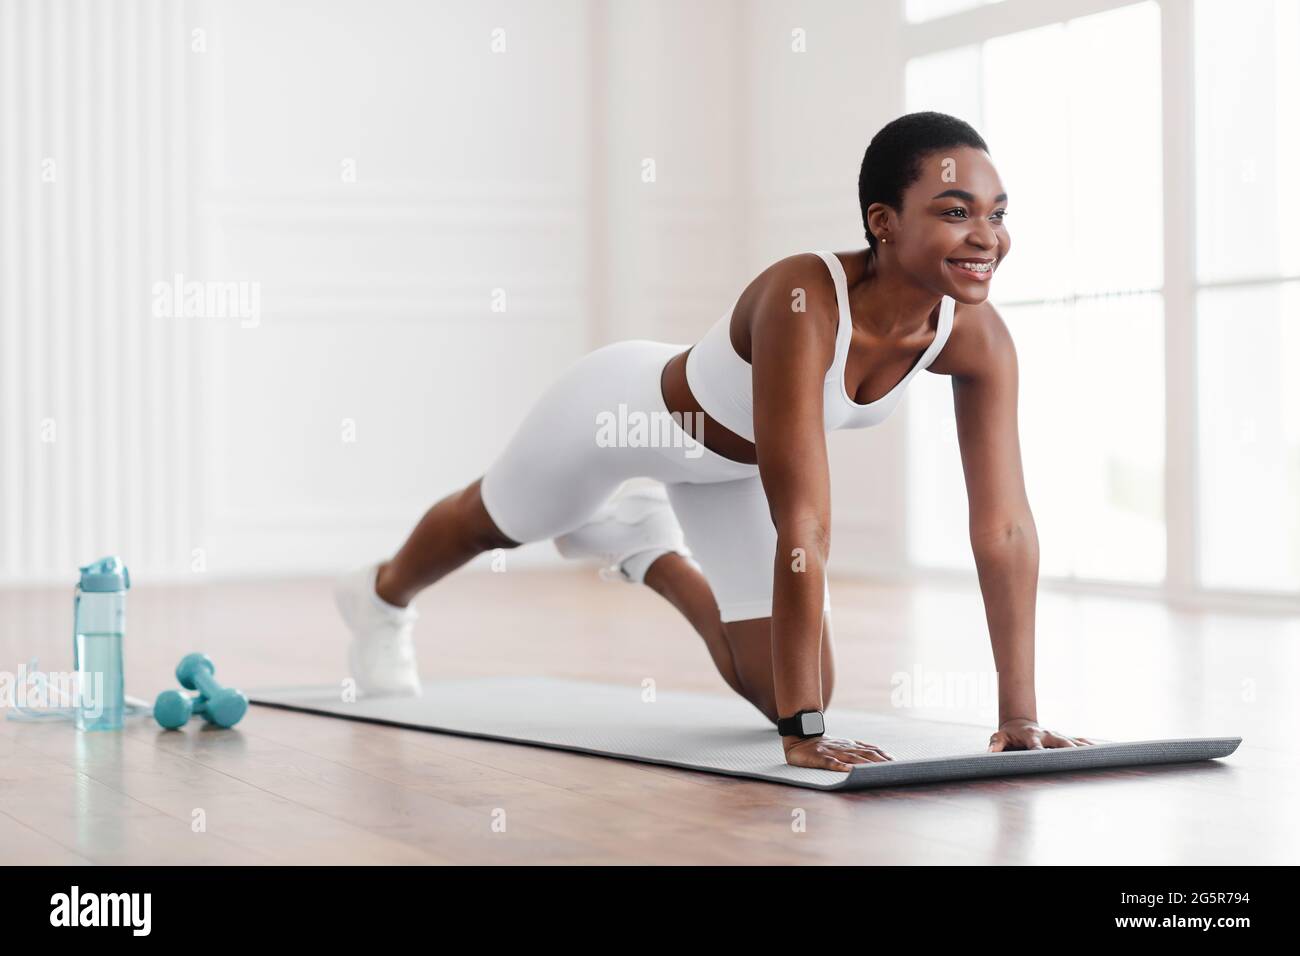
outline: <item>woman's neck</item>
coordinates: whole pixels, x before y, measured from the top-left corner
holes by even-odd
[[[879,252],[863,250],[858,256],[859,267],[849,283],[850,309],[856,326],[878,338],[894,340],[903,340],[923,336],[930,327],[930,318],[943,298],[918,285],[899,268],[896,262],[881,260]]]

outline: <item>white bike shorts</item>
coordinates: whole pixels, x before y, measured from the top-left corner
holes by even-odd
[[[712,587],[724,622],[771,617],[776,535],[757,465],[736,462],[714,453],[692,437],[700,431],[671,417],[661,395],[661,374],[666,362],[688,346],[643,340],[629,340],[608,345],[581,358],[546,390],[483,477],[481,497],[492,520],[505,535],[521,544],[552,538],[581,526],[629,479],[644,478],[662,482],[693,557]]]

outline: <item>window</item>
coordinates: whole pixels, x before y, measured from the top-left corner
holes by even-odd
[[[1009,194],[1007,221],[1012,251],[994,282],[992,298],[1014,337],[1020,361],[1020,425],[1026,484],[1040,535],[1042,575],[1156,585],[1165,579],[1165,421],[1160,16],[1157,3],[1144,2],[922,56],[909,61],[905,78],[908,111],[936,109],[967,119],[985,136]],[[921,376],[910,387],[908,422],[908,550],[914,564],[932,567],[973,568],[967,533],[966,497],[952,416],[951,384],[946,377]]]
[[[1291,186],[1300,149],[1300,7],[1292,0],[1197,0],[1194,13],[1196,164],[1198,539],[1200,584],[1210,588],[1292,592],[1300,590],[1300,234],[1291,221]]]

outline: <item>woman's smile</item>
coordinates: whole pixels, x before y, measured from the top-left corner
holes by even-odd
[[[988,282],[994,271],[995,260],[991,258],[972,257],[959,259],[948,259],[944,261],[964,278],[979,282]]]

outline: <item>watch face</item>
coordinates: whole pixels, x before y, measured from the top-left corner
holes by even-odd
[[[802,727],[801,732],[805,735],[825,734],[825,727],[823,715],[815,712],[803,714],[801,718]]]

